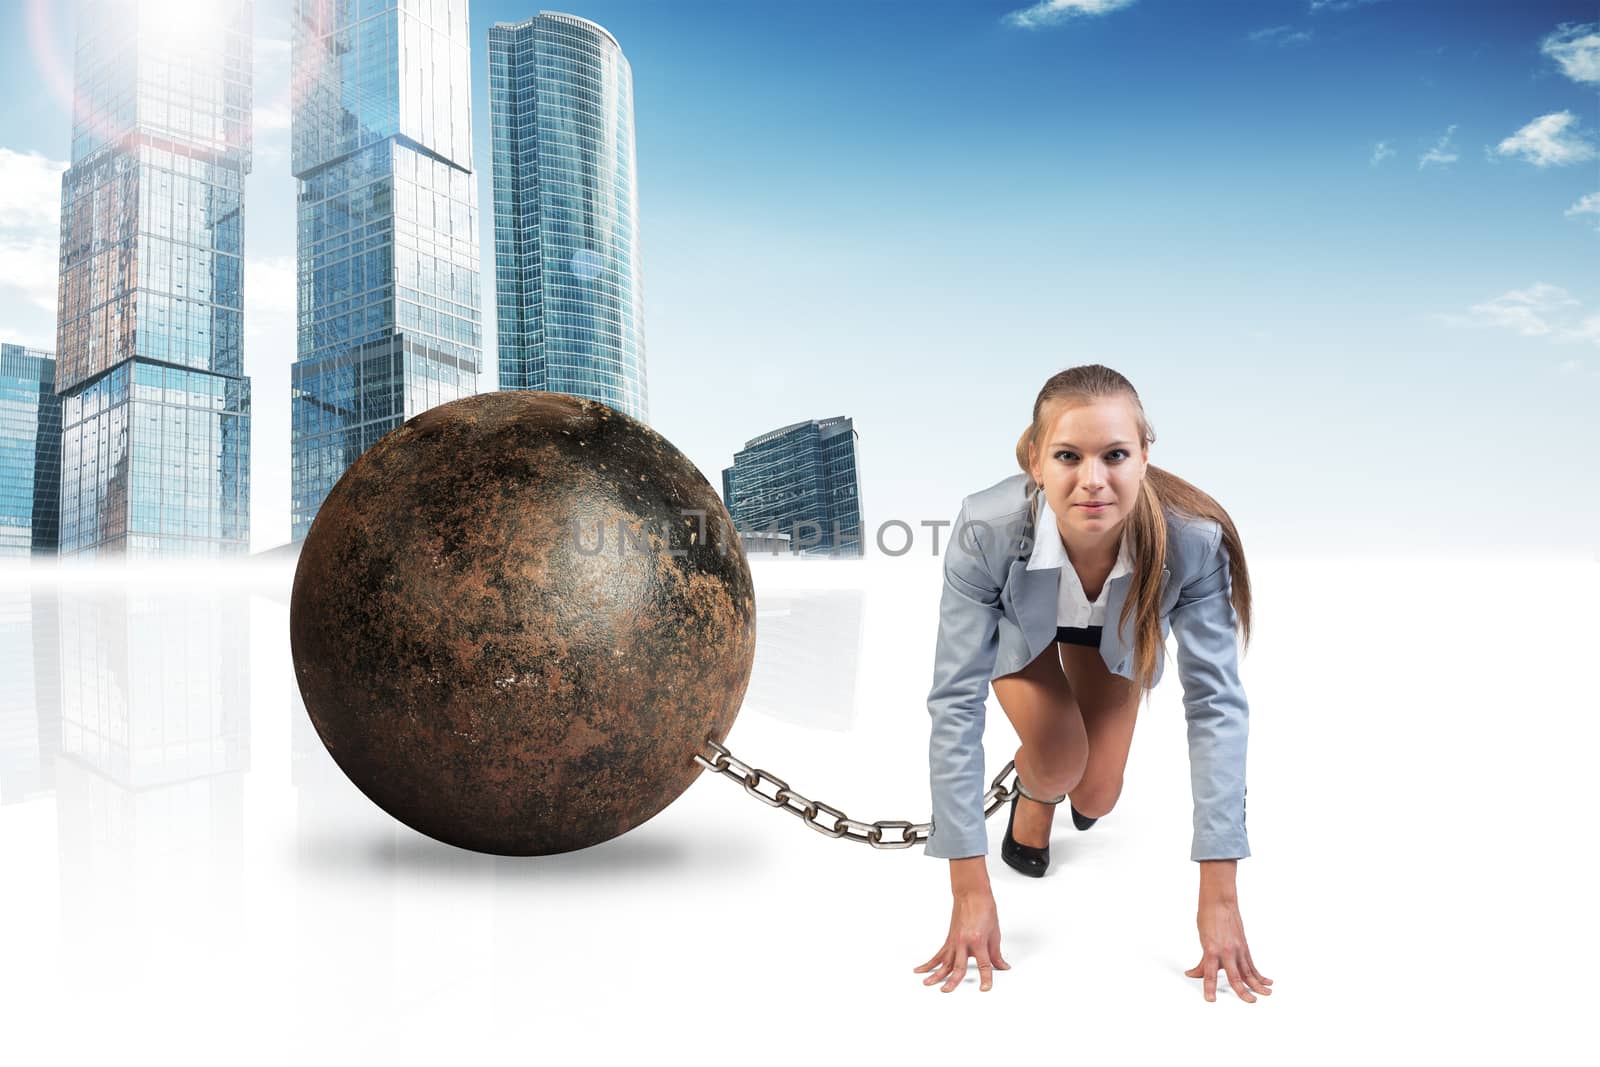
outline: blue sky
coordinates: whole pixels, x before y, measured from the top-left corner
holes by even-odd
[[[868,522],[952,518],[961,497],[1015,471],[1011,450],[1042,380],[1071,363],[1105,362],[1132,378],[1160,435],[1151,458],[1218,496],[1250,545],[1281,552],[1452,552],[1506,546],[1600,558],[1599,434],[1592,426],[1600,391],[1600,23],[1594,3],[1071,0],[1048,4],[867,2],[609,2],[557,7],[605,24],[620,40],[634,70],[651,423],[695,460],[712,483],[744,440],[791,421],[844,414],[857,420]],[[293,357],[293,181],[287,170],[287,3],[257,0],[257,157],[247,193],[247,370],[254,380],[254,544],[264,548],[288,539],[288,367]],[[16,105],[0,113],[0,335],[53,348],[54,198],[69,142],[70,112],[49,71],[70,68],[72,12],[27,0],[8,9],[0,87]],[[488,337],[493,336],[486,54],[487,26],[536,14],[538,5],[477,0],[472,5],[476,143]]]

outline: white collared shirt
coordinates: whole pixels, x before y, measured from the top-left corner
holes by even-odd
[[[1080,579],[1067,554],[1052,510],[1041,493],[1039,500],[1039,514],[1035,522],[1034,543],[1026,569],[1061,568],[1058,596],[1058,626],[1080,628],[1104,625],[1108,587],[1112,580],[1131,571],[1133,561],[1129,546],[1128,527],[1125,520],[1117,559],[1096,600],[1091,603],[1087,598]]]

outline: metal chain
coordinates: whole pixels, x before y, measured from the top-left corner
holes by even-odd
[[[846,839],[881,849],[902,849],[927,840],[931,830],[931,823],[913,823],[901,820],[882,820],[866,823],[848,818],[844,812],[821,801],[813,801],[794,791],[786,782],[759,768],[752,768],[735,758],[727,748],[708,738],[704,743],[713,754],[709,757],[698,753],[692,758],[704,768],[718,772],[742,785],[750,795],[770,806],[784,810],[800,818],[807,826],[829,837]],[[995,777],[983,799],[986,819],[1016,795],[1015,783],[1009,787],[1002,783],[1014,771],[1014,761],[1010,761]],[[824,826],[817,818],[819,811],[834,819],[833,826]],[[760,787],[763,780],[777,787],[772,795],[762,792]],[[885,840],[885,831],[899,831],[899,839]]]

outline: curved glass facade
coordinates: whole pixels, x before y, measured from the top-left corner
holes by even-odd
[[[642,314],[631,69],[616,40],[600,26],[575,16],[546,12],[524,22],[494,25],[489,33],[499,379],[500,389],[551,390],[599,401],[642,421],[648,421]]]

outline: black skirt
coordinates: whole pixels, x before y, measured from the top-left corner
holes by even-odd
[[[1057,626],[1056,642],[1097,648],[1101,645],[1102,626],[1078,627]]]

